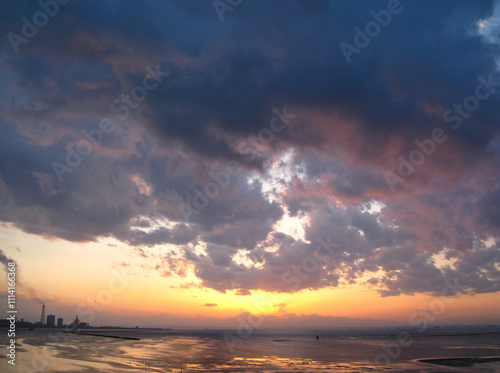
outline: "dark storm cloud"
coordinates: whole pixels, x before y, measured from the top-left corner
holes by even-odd
[[[115,234],[117,238],[134,246],[139,245],[143,245],[152,246],[161,244],[170,243],[177,245],[180,245],[188,243],[192,241],[196,238],[196,232],[183,224],[178,224],[172,229],[161,227],[152,231],[147,232],[139,229],[134,230],[130,230],[123,235],[119,234]]]
[[[171,105],[159,106],[156,101],[150,101],[150,125],[167,139],[179,139],[191,149],[206,155],[207,151],[216,156],[230,153],[224,141],[206,130],[211,126],[234,135],[246,135],[255,133],[266,119],[270,101],[288,103],[296,108],[340,114],[359,123],[361,140],[356,150],[359,157],[368,158],[379,153],[391,136],[401,136],[409,142],[442,119],[424,111],[422,104],[447,107],[455,101],[461,100],[473,92],[479,75],[486,75],[495,70],[492,47],[485,44],[482,38],[471,34],[479,17],[486,17],[492,9],[485,4],[479,5],[468,2],[456,3],[446,2],[436,6],[432,3],[422,3],[418,6],[403,2],[404,9],[380,35],[358,56],[352,65],[348,65],[337,47],[344,40],[351,42],[354,36],[352,26],[362,26],[370,19],[369,10],[380,8],[380,3],[364,3],[364,7],[346,12],[347,3],[341,2],[330,3],[330,11],[309,13],[310,17],[314,16],[317,23],[309,24],[296,7],[281,8],[274,4],[253,4],[247,12],[238,16],[232,32],[234,38],[226,42],[219,56],[211,54],[207,44],[199,45],[207,55],[202,66],[181,69],[175,85],[161,90],[155,98]],[[462,131],[455,134],[456,139],[473,148],[482,147],[496,130],[487,122],[499,113],[497,105],[491,100],[484,103],[473,138]],[[329,132],[335,133],[335,129],[317,128],[316,123],[309,123],[310,134]],[[286,136],[291,143],[307,140],[294,138],[294,132]],[[465,55],[462,51],[464,42],[472,52]],[[255,28],[251,37],[245,32],[247,27]],[[281,53],[273,53],[270,46],[277,48]],[[340,19],[337,14],[351,14]],[[310,46],[305,43],[314,39]],[[233,43],[237,40],[241,48]]]
[[[24,16],[30,19],[39,9],[37,2],[5,1],[0,5],[1,60],[0,167],[0,219],[30,233],[76,241],[90,241],[110,235],[133,246],[178,245],[203,285],[220,291],[233,290],[244,296],[254,289],[293,292],[365,281],[384,296],[439,291],[442,281],[457,279],[471,292],[498,291],[498,242],[500,223],[499,211],[498,92],[483,100],[455,131],[443,119],[444,111],[475,93],[479,78],[495,73],[499,47],[477,33],[477,24],[492,14],[494,1],[400,1],[401,11],[348,63],[339,46],[342,41],[354,45],[355,27],[363,29],[373,14],[387,8],[387,2],[315,1],[246,1],[220,21],[211,1],[73,1],[60,6],[59,12],[15,53],[7,36],[10,31],[21,35]],[[444,128],[448,139],[392,194],[383,173],[397,165],[399,155],[406,157],[416,148],[413,140],[427,138],[436,126]],[[60,183],[50,164],[65,161],[68,147],[83,139],[82,131],[98,128],[99,120],[110,117],[117,127]],[[121,122],[111,103],[142,82],[149,66],[156,66],[171,75]],[[282,112],[284,107],[297,118],[250,159],[239,145],[269,126],[275,108]],[[209,198],[186,220],[178,203],[192,203],[211,181],[210,171],[220,172],[232,160],[242,168],[216,196]],[[285,152],[293,149],[293,177],[280,176],[281,191],[265,192],[261,182],[248,183],[256,175],[265,176]],[[307,217],[306,242],[275,231],[286,210],[292,216]],[[319,240],[331,235],[337,245],[306,277],[297,275],[313,256]],[[187,271],[178,258],[167,256],[157,270],[166,276]],[[382,203],[382,213],[366,212],[373,200]],[[436,262],[436,254],[444,255],[455,264]],[[197,254],[187,248],[203,246],[206,254]]]
[[[139,61],[167,54],[163,61],[175,77],[170,85],[161,87],[145,104],[144,114],[150,129],[169,143],[179,141],[192,151],[208,157],[239,157],[236,151],[212,129],[235,136],[255,135],[268,120],[272,106],[291,105],[295,108],[341,114],[357,122],[361,139],[355,151],[359,157],[380,159],[380,151],[392,136],[401,136],[410,142],[442,119],[424,111],[422,105],[447,107],[474,92],[477,77],[494,72],[494,48],[473,32],[478,20],[491,14],[493,2],[440,2],[400,3],[403,9],[359,55],[354,55],[352,64],[347,64],[338,45],[342,41],[353,43],[355,26],[363,27],[371,18],[370,10],[381,10],[381,2],[364,2],[362,6],[353,8],[349,2],[320,2],[314,8],[298,1],[287,5],[265,2],[248,4],[236,13],[230,30],[215,17],[209,17],[207,4],[197,7],[156,2],[137,3],[91,2],[69,3],[53,21],[69,23],[68,32],[53,39],[65,41],[64,47],[40,37],[26,46],[27,55],[17,58],[14,68],[27,79],[37,82],[55,67],[54,62],[70,64],[68,59],[76,56],[90,64],[102,64],[137,71]],[[489,121],[500,113],[494,99],[481,103],[482,109],[475,117],[474,137],[466,129],[453,133],[457,141],[479,151],[497,130]],[[65,73],[57,87],[77,98],[77,91],[72,86],[77,77]],[[307,134],[312,140],[314,133],[336,132],[335,125],[321,129],[312,121]],[[296,145],[307,144],[307,140],[290,131],[278,141],[288,140]],[[30,48],[34,44],[54,49],[57,53],[51,58]],[[39,34],[55,36],[57,31],[51,21]],[[87,65],[84,69],[87,75],[99,67]],[[116,49],[104,47],[108,37]],[[100,83],[106,82],[106,78],[96,76]]]
[[[161,217],[174,221],[183,221],[179,208],[162,194],[177,189],[181,195],[194,195],[193,189],[202,190],[206,179],[193,177],[196,173],[196,165],[178,173],[169,173],[173,163],[183,162],[171,157],[142,156],[132,155],[122,160],[94,155],[65,177],[65,182],[60,184],[44,163],[44,159],[58,159],[52,149],[27,145],[21,137],[11,132],[11,126],[4,126],[6,136],[0,140],[4,145],[1,150],[3,162],[0,169],[2,183],[1,196],[3,201],[2,218],[6,221],[15,222],[17,226],[30,233],[59,237],[74,241],[94,240],[99,236],[112,235],[133,245],[154,245],[164,243],[183,244],[193,241],[200,234],[208,242],[253,248],[257,241],[265,239],[274,222],[282,216],[282,210],[278,205],[265,200],[258,185],[250,186],[242,176],[216,198],[208,200],[208,206],[190,219],[200,228],[177,224],[171,229],[163,227],[151,228],[148,224],[155,220],[161,224]],[[138,174],[150,186],[155,194],[149,195],[142,193],[133,180]],[[9,145],[15,139],[15,144]]]
[[[460,283],[460,292],[480,293],[498,291],[500,272],[498,268],[498,247],[487,248],[479,242],[465,257],[449,252],[450,264],[437,263],[433,255],[443,250],[443,246],[426,247],[427,251],[416,249],[421,240],[416,232],[412,232],[412,225],[395,227],[390,221],[385,221],[380,214],[363,213],[359,208],[324,208],[315,210],[311,215],[311,221],[306,230],[306,237],[311,243],[306,243],[280,233],[273,234],[273,238],[247,254],[248,259],[257,266],[246,267],[231,260],[235,252],[223,248],[207,247],[208,256],[185,257],[195,265],[195,273],[203,281],[203,285],[222,292],[241,288],[288,292],[350,284],[362,279],[383,296],[392,296],[404,294],[426,293],[439,295],[447,283]],[[321,242],[332,242],[328,250]],[[270,252],[268,247],[277,247],[276,253]]]
[[[2,263],[5,267],[7,270],[7,265],[9,262],[13,262],[13,260],[7,257],[3,251],[4,250],[0,250],[0,263]]]

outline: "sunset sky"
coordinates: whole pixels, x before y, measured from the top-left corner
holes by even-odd
[[[439,324],[500,324],[500,5],[492,1],[257,1],[251,0],[181,1],[53,0],[31,1],[7,0],[0,3],[0,262],[0,311],[7,307],[7,261],[17,262],[17,305],[20,319],[39,320],[43,303],[47,312],[70,322],[76,315],[93,325],[186,326],[233,327],[253,313],[263,327],[282,326],[315,327],[417,325],[423,319]]]

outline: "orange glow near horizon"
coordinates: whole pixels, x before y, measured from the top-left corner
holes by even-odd
[[[174,277],[162,277],[158,271],[147,265],[149,259],[137,257],[131,248],[123,244],[108,240],[92,243],[72,243],[60,240],[48,240],[24,233],[16,228],[2,226],[0,233],[7,248],[5,254],[18,262],[19,274],[19,293],[29,298],[36,297],[52,302],[51,304],[72,307],[83,305],[88,308],[102,306],[106,313],[118,315],[125,319],[137,314],[168,315],[196,319],[200,317],[216,320],[229,319],[248,311],[255,315],[273,315],[279,317],[286,317],[292,314],[343,317],[359,319],[390,320],[406,324],[413,313],[432,309],[440,299],[424,294],[395,296],[383,298],[374,291],[360,285],[332,289],[306,290],[294,294],[253,291],[247,296],[236,295],[236,291],[228,291],[224,294],[211,289],[194,286],[180,286],[184,284],[196,284],[200,282],[191,272],[184,278]],[[443,308],[436,316],[436,320],[461,319],[498,319],[500,300],[495,294],[478,294],[474,296],[464,295],[454,298],[447,298]]]

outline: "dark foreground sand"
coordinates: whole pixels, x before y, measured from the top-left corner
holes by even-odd
[[[225,340],[221,331],[206,331],[128,330],[124,329],[102,330],[90,330],[85,334],[68,334],[46,329],[31,331],[20,331],[17,342],[15,367],[8,365],[5,356],[0,356],[0,372],[13,373],[25,372],[68,373],[136,373],[145,371],[159,373],[199,373],[254,373],[308,372],[321,373],[345,372],[429,373],[444,372],[451,373],[476,371],[487,373],[500,372],[500,333],[468,334],[443,335],[415,336],[412,345],[396,349],[394,335],[385,333],[356,335],[356,331],[337,335],[327,331],[322,332],[314,330],[314,334],[270,333],[260,332],[245,339]],[[0,337],[0,348],[4,350],[6,341]],[[386,355],[397,353],[396,357],[388,359]],[[49,337],[55,332],[56,339]],[[320,340],[315,338],[320,333]]]

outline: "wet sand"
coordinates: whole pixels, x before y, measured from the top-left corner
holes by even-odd
[[[0,358],[0,372],[19,372],[17,368],[21,366],[26,368],[25,372],[63,372],[76,373],[99,372],[113,373],[124,372],[182,372],[261,372],[265,373],[294,372],[466,372],[468,367],[483,372],[500,372],[500,353],[499,336],[491,335],[479,336],[432,336],[416,339],[412,345],[402,349],[399,355],[387,363],[374,364],[376,357],[385,352],[384,347],[395,341],[392,335],[364,336],[322,334],[320,340],[316,340],[315,335],[299,334],[256,334],[246,339],[227,344],[221,331],[180,331],[124,330],[94,331],[90,333],[141,338],[132,340],[76,334],[66,334],[56,331],[39,330],[22,335],[17,339],[17,367],[8,366],[5,359]],[[50,333],[56,333],[60,339],[50,338]],[[466,352],[470,358],[464,358]]]

